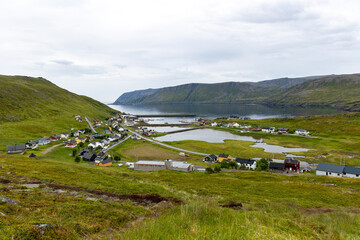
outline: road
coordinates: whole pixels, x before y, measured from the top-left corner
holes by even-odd
[[[193,154],[198,155],[204,156],[208,156],[210,154],[201,153],[190,151],[183,149],[182,149],[165,144],[143,136],[132,130],[125,127],[122,127],[128,130],[130,132],[140,137],[140,138],[153,143],[163,146],[167,148],[173,149],[181,152]]]
[[[124,142],[132,136],[129,136],[124,139],[118,142],[111,146],[107,149],[104,151],[102,152],[106,152],[118,145]]]
[[[61,145],[63,145],[63,143],[61,143],[56,145],[55,145],[46,149],[42,152],[39,154],[47,154],[48,153],[57,147]]]
[[[85,120],[87,121],[90,128],[94,133],[98,133],[97,132],[93,127],[91,123],[85,115]]]

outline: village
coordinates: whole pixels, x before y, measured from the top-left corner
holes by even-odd
[[[118,167],[125,165],[130,169],[137,171],[146,171],[169,170],[187,172],[196,171],[210,173],[215,173],[221,171],[267,171],[282,174],[289,174],[310,173],[315,171],[316,175],[324,176],[360,178],[360,168],[356,167],[324,163],[320,163],[312,167],[306,166],[301,166],[301,161],[294,159],[294,157],[287,157],[283,160],[261,159],[250,159],[234,157],[224,153],[220,154],[200,154],[205,156],[198,161],[207,164],[204,165],[182,161],[177,161],[169,159],[163,161],[155,160],[139,160],[135,162],[123,161],[117,156],[113,157],[107,153],[108,150],[120,144],[129,139],[136,140],[150,141],[154,143],[160,143],[150,138],[159,134],[149,126],[144,126],[144,120],[136,116],[128,114],[116,114],[115,116],[106,120],[102,121],[95,119],[91,122],[85,117],[89,124],[89,128],[81,129],[77,130],[71,129],[71,131],[40,138],[35,140],[29,140],[26,144],[10,145],[7,146],[7,154],[25,154],[26,149],[33,150],[45,145],[54,145],[50,148],[61,146],[74,150],[72,154],[76,162],[84,161],[91,165],[103,167],[111,167],[115,161]],[[308,137],[311,133],[304,129],[299,129],[291,130],[287,128],[263,127],[240,124],[237,122],[228,122],[233,118],[223,118],[221,122],[213,120],[198,118],[192,123],[193,129],[209,127],[210,128],[222,128],[241,129],[236,131],[240,133],[259,132],[266,134],[290,135],[291,132],[295,135]],[[190,152],[183,149],[177,149],[182,151],[178,154],[184,158],[189,157]],[[76,114],[75,121],[82,122],[83,118]],[[36,154],[30,153],[29,158],[36,158]],[[171,146],[161,143],[165,147],[173,148]],[[130,126],[133,130],[129,129]]]

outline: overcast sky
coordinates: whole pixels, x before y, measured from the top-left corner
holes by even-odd
[[[358,73],[360,65],[360,1],[356,0],[305,0],[301,1],[295,0],[216,0],[150,0],[113,1],[107,0],[0,0],[0,74],[13,75],[41,76],[64,88],[79,94],[84,94],[104,102],[112,102],[124,92],[138,89],[155,88],[195,82],[210,83],[229,81],[256,81],[284,77],[293,77],[328,74]]]

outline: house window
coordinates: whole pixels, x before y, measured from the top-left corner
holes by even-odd
[[[331,172],[329,172],[329,175],[331,175]]]
[[[356,174],[356,177],[359,177],[359,174]]]
[[[340,176],[339,172],[337,175]]]

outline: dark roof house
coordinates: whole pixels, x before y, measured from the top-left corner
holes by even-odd
[[[274,171],[284,171],[285,169],[285,165],[282,163],[270,162],[269,169],[269,170]]]
[[[316,169],[318,171],[330,172],[342,174],[344,171],[345,166],[331,164],[323,163],[319,163]]]
[[[25,144],[21,144],[17,145],[16,144],[14,145],[8,145],[7,148],[7,154],[23,154],[25,151]]]

